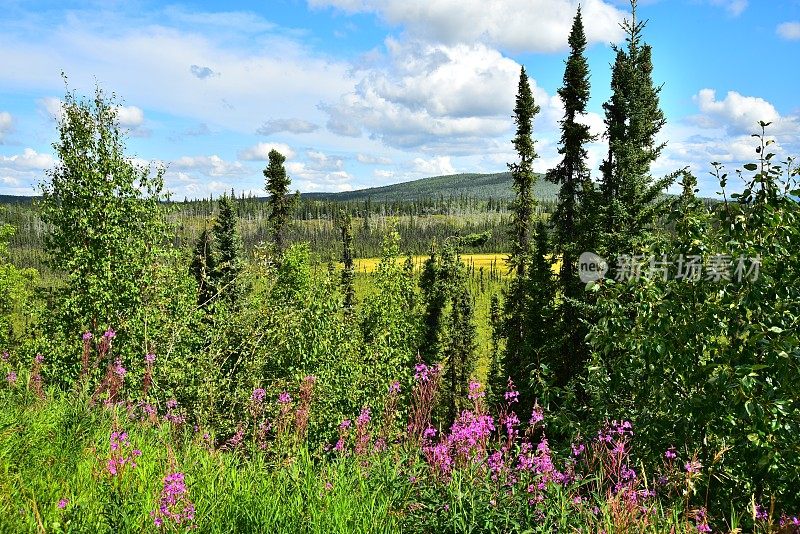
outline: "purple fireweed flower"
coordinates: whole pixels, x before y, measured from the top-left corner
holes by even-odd
[[[255,388],[252,393],[251,396],[251,400],[257,403],[261,403],[264,399],[266,395],[266,393],[265,389],[261,388]]]
[[[93,337],[92,333],[88,331],[87,331],[83,333],[82,337],[83,341],[88,341],[92,339]]]
[[[435,437],[437,433],[436,429],[432,427],[427,427],[423,433],[423,437],[427,439],[429,439]]]
[[[493,480],[496,480],[499,474],[505,470],[505,461],[503,457],[503,452],[500,450],[495,452],[488,456],[487,460],[487,464],[491,471]]]
[[[329,491],[333,489],[333,487],[332,483],[328,482],[327,481],[324,487],[326,491]]]
[[[184,474],[179,472],[174,472],[166,476],[163,480],[163,486],[159,501],[159,505],[158,509],[150,512],[156,526],[162,526],[166,520],[176,525],[189,524],[189,528],[194,528],[191,524],[194,520],[195,510],[193,503],[188,499],[188,491],[185,483]]]
[[[178,407],[178,403],[176,399],[170,399],[166,401],[166,405],[167,409],[172,410]]]
[[[6,351],[4,351],[0,357],[0,360],[1,358],[3,362],[8,362],[9,360],[9,353]]]
[[[800,525],[800,520],[797,516],[791,517],[791,518],[784,513],[782,513],[779,522],[780,527],[783,528],[790,524],[796,527]]]
[[[530,424],[533,425],[539,422],[543,421],[544,417],[543,411],[541,407],[535,406],[533,409],[532,414],[530,420]]]
[[[755,506],[755,519],[763,521],[767,520],[768,516],[766,509],[762,506],[758,504],[756,505]]]
[[[479,398],[485,397],[485,391],[480,391],[481,387],[480,382],[476,381],[470,381],[469,386],[468,400],[476,400]]]
[[[278,403],[281,404],[286,404],[290,403],[292,399],[288,392],[284,391],[279,395],[278,399]]]
[[[13,385],[16,384],[18,377],[16,372],[12,371],[10,371],[6,376],[6,380],[9,385]]]
[[[695,460],[688,462],[685,464],[685,468],[687,472],[691,474],[698,473],[701,468],[702,468],[702,464],[698,461]]]
[[[145,356],[145,362],[151,364],[155,362],[156,356],[154,353],[147,353]]]
[[[707,523],[707,511],[705,507],[702,507],[694,512],[694,518],[698,532],[708,533],[713,531]]]
[[[665,458],[669,459],[670,460],[675,459],[677,456],[674,446],[670,446],[668,450],[665,453]]]
[[[636,478],[636,475],[635,470],[632,469],[627,466],[622,466],[621,473],[620,475],[623,480],[631,480]]]
[[[229,450],[233,450],[239,447],[242,442],[244,438],[244,431],[242,428],[238,428],[236,433],[226,442],[224,448]]]
[[[368,407],[363,407],[356,421],[356,424],[363,427],[369,423],[371,419],[370,408]]]
[[[65,509],[69,502],[69,500],[65,498],[63,498],[59,500],[57,505],[59,509]]]
[[[117,358],[114,363],[113,372],[120,377],[124,377],[127,373],[126,369],[122,366],[121,359]]]
[[[399,381],[393,381],[390,385],[388,390],[389,394],[396,394],[400,393],[401,389]]]
[[[350,428],[351,424],[351,420],[349,419],[343,419],[339,425],[339,429],[343,429],[342,430]]]
[[[415,373],[414,377],[415,381],[420,382],[427,382],[429,379],[430,371],[427,365],[423,363],[418,363],[415,367]]]
[[[39,364],[42,364],[44,361],[44,356],[41,354],[37,354],[35,357],[35,362]]]
[[[580,442],[577,446],[574,444],[571,445],[572,455],[576,458],[577,458],[584,452],[585,448],[586,447],[582,444]]]
[[[508,403],[513,403],[518,402],[518,398],[519,394],[516,390],[510,390],[505,392],[504,396],[506,401],[510,402]]]
[[[110,340],[116,337],[116,331],[109,327],[108,330],[102,335],[108,340]]]

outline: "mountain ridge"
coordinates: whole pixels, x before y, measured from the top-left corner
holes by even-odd
[[[320,192],[300,193],[304,198],[314,200],[357,201],[394,202],[404,202],[435,198],[455,198],[462,197],[476,199],[512,200],[515,196],[510,172],[498,173],[465,173],[427,177],[399,183],[340,192]],[[533,192],[534,197],[540,200],[556,200],[559,187],[546,181],[542,174],[538,176]],[[28,196],[0,195],[0,204],[23,203],[27,204],[42,197],[39,196]],[[264,200],[268,197],[257,197]]]
[[[326,192],[301,194],[306,198],[325,200],[355,201],[368,200],[382,202],[393,202],[411,201],[441,197],[446,198],[463,196],[471,198],[505,200],[512,200],[515,196],[510,171],[499,173],[466,173],[435,176],[383,186],[333,193]],[[558,186],[544,180],[543,174],[538,176],[533,193],[538,200],[555,200],[558,192]]]

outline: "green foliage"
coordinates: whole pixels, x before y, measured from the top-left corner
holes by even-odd
[[[673,218],[675,234],[668,239],[652,242],[648,254],[667,258],[702,256],[706,270],[716,257],[719,271],[727,276],[677,280],[677,266],[670,270],[668,279],[658,275],[622,283],[598,285],[602,318],[591,329],[591,341],[596,357],[587,377],[594,396],[593,410],[598,418],[627,415],[640,424],[639,437],[652,445],[674,444],[698,455],[700,462],[714,472],[703,484],[715,507],[754,495],[757,501],[768,501],[772,496],[784,507],[798,507],[796,482],[800,476],[797,460],[800,449],[800,363],[798,318],[800,314],[800,276],[791,244],[798,241],[798,203],[787,194],[796,188],[795,168],[773,164],[768,142],[761,136],[760,163],[744,166],[754,172],[747,177],[745,192],[709,211],[692,196],[697,179],[683,172],[684,194],[677,200]],[[717,176],[724,185],[727,176],[718,165]],[[759,260],[758,272],[746,272]]]
[[[532,123],[533,119],[540,109],[535,103],[524,67],[522,67],[520,76],[514,116],[517,127],[516,135],[512,143],[519,157],[519,162],[509,164],[516,196],[514,204],[514,217],[512,223],[513,244],[509,261],[519,277],[523,276],[525,272],[525,265],[530,249],[531,226],[535,201],[532,194],[532,188],[535,181],[535,176],[532,170],[532,161],[537,158],[532,137]]]
[[[213,249],[212,235],[205,227],[195,245],[192,261],[190,265],[190,271],[192,275],[197,283],[198,293],[197,301],[199,306],[204,307],[209,304],[217,293],[213,275],[216,271],[216,261]]]
[[[669,177],[654,181],[650,174],[650,167],[664,148],[664,144],[656,144],[655,137],[667,121],[659,106],[660,86],[655,86],[652,79],[653,67],[651,46],[642,42],[645,23],[636,19],[636,0],[631,0],[632,16],[623,23],[627,45],[625,49],[617,48],[611,83],[612,95],[604,105],[609,146],[608,156],[601,166],[602,180],[601,243],[606,254],[631,253],[642,241],[661,209],[660,203],[654,202],[671,182]]]
[[[284,167],[285,157],[274,149],[269,152],[269,164],[263,172],[266,179],[266,189],[269,195],[268,201],[270,209],[269,221],[272,231],[273,240],[279,255],[283,252],[285,246],[284,239],[285,227],[295,200],[288,196],[288,188],[291,182]]]
[[[217,290],[225,302],[235,306],[240,298],[243,290],[239,278],[242,268],[242,244],[237,228],[237,217],[234,204],[235,200],[233,193],[229,199],[225,194],[219,202],[219,212],[212,230],[214,238],[212,248],[214,255],[214,268],[211,272],[211,286]]]
[[[27,325],[15,319],[19,317],[25,317],[25,323],[33,318],[33,292],[38,280],[38,273],[33,269],[18,269],[7,260],[8,240],[14,233],[14,227],[5,224],[0,226],[0,293],[3,297],[0,301],[0,350],[7,350],[18,343]]]
[[[472,297],[467,286],[467,272],[455,246],[459,239],[455,237],[446,241],[440,252],[433,246],[430,258],[425,262],[420,280],[420,285],[425,309],[423,319],[423,343],[419,353],[424,354],[424,361],[430,364],[439,363],[443,364],[446,389],[441,400],[446,423],[451,423],[462,409],[468,405],[468,384],[476,369],[476,332]]]
[[[577,266],[578,257],[582,252],[593,250],[590,241],[594,230],[590,221],[595,217],[592,203],[586,201],[591,192],[582,190],[587,186],[591,187],[590,173],[587,164],[588,155],[585,145],[594,139],[587,125],[576,120],[585,114],[590,94],[588,61],[585,56],[586,40],[580,8],[575,16],[569,39],[571,51],[566,63],[562,86],[558,92],[564,104],[564,117],[561,122],[561,136],[559,150],[563,161],[546,175],[549,180],[560,185],[558,203],[551,219],[553,227],[553,253],[562,259],[558,280],[560,299],[555,304],[554,316],[556,323],[550,332],[558,351],[557,361],[549,362],[556,366],[557,383],[563,386],[580,370],[589,353],[584,341],[586,330],[581,320],[581,306],[585,294],[578,275]]]
[[[342,258],[343,268],[341,276],[341,280],[342,292],[344,297],[343,304],[343,308],[348,315],[352,314],[353,309],[355,305],[355,286],[354,288],[355,272],[353,262],[353,248],[352,225],[352,220],[349,213],[345,213],[341,218],[340,227],[342,239]]]
[[[383,253],[375,275],[375,289],[373,293],[364,298],[360,322],[364,345],[362,350],[363,365],[371,369],[366,391],[380,391],[395,379],[407,384],[410,380],[409,374],[417,355],[420,330],[418,292],[413,274],[407,271],[399,262],[399,235],[393,231],[385,236]]]
[[[82,100],[69,92],[64,96],[63,115],[58,124],[59,140],[53,145],[58,160],[55,168],[48,172],[48,180],[42,183],[41,218],[51,228],[45,243],[51,268],[64,275],[64,285],[60,288],[55,329],[63,339],[78,339],[81,331],[89,329],[96,332],[112,327],[124,331],[143,304],[145,289],[151,279],[151,267],[165,239],[165,229],[159,204],[163,199],[163,168],[152,173],[150,169],[133,164],[124,152],[123,133],[118,125],[117,106],[113,95],[109,98],[97,87],[93,101]]]

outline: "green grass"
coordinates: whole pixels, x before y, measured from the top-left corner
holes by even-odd
[[[507,484],[493,479],[482,462],[456,468],[448,478],[437,475],[414,446],[400,440],[384,452],[336,457],[319,451],[310,451],[302,444],[286,445],[274,440],[263,453],[254,447],[232,452],[215,449],[201,437],[205,430],[130,420],[124,407],[87,407],[86,395],[50,390],[46,401],[35,400],[22,386],[12,391],[5,385],[0,388],[0,482],[0,533],[39,532],[84,532],[99,533],[182,532],[185,526],[168,525],[163,531],[156,528],[150,513],[156,510],[165,474],[184,472],[188,498],[194,503],[196,532],[356,533],[425,532],[622,532],[696,532],[683,510],[683,499],[654,501],[648,514],[597,487],[594,474],[567,486],[550,483],[543,505],[531,505],[525,488],[529,482]],[[135,466],[112,478],[105,468],[109,455],[109,435],[114,428],[127,430],[131,447],[142,451]],[[69,501],[62,510],[57,505],[62,498]]]
[[[168,424],[157,426],[127,421],[124,412],[87,408],[85,403],[62,394],[44,404],[7,405],[0,417],[0,532],[155,532],[150,512],[156,509],[162,479],[168,471],[185,471],[189,497],[195,503],[198,532],[267,532],[300,532],[339,533],[362,532],[397,532],[398,522],[391,513],[398,505],[396,494],[381,489],[386,479],[390,482],[398,477],[392,463],[372,465],[373,478],[364,478],[357,462],[346,461],[317,465],[303,448],[278,460],[259,455],[247,460],[238,455],[208,450],[199,435],[174,433]],[[142,450],[136,466],[115,480],[104,470],[109,451],[109,434],[114,423],[129,432],[132,447]],[[64,511],[56,505],[61,498],[70,500]]]

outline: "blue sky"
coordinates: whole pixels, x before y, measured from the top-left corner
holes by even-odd
[[[1,1],[0,8],[0,194],[32,194],[53,162],[52,147],[64,84],[59,74],[66,71],[70,89],[90,96],[95,84],[120,96],[119,120],[128,132],[128,153],[139,160],[167,164],[167,185],[177,199],[208,196],[232,189],[264,195],[263,171],[267,154],[273,147],[285,153],[293,187],[303,191],[334,191],[354,189],[455,172],[499,172],[514,159],[512,109],[520,65],[526,66],[541,113],[534,122],[538,151],[537,171],[555,166],[561,104],[556,94],[562,78],[568,30],[578,2],[571,0],[291,0],[161,3],[145,1]],[[653,46],[656,82],[663,83],[662,104],[669,121],[661,135],[669,145],[653,170],[660,175],[688,165],[699,175],[702,194],[713,195],[719,188],[708,174],[711,161],[722,161],[731,169],[755,156],[752,137],[759,120],[770,120],[780,154],[800,155],[800,103],[796,97],[800,79],[800,0],[641,0],[638,17],[649,20],[644,37]],[[618,24],[628,13],[628,0],[582,0],[592,78],[592,101],[585,121],[602,134],[602,103],[608,96],[611,45],[623,39]],[[594,176],[605,150],[601,139],[588,150]]]

